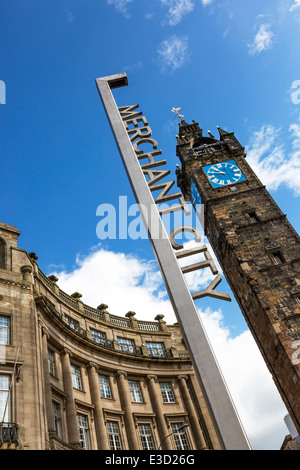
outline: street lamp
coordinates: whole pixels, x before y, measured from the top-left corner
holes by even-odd
[[[160,444],[157,450],[159,450],[165,440],[170,436],[177,433],[183,429],[189,426],[189,424],[187,423],[182,425],[175,431],[174,431],[165,437]]]

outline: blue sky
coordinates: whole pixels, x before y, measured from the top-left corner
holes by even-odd
[[[135,202],[95,86],[95,78],[122,72],[128,73],[129,86],[114,91],[118,106],[138,103],[148,121],[173,177],[177,160],[175,150],[178,125],[170,108],[180,106],[187,121],[198,121],[205,134],[209,128],[214,135],[218,125],[235,134],[247,151],[249,161],[295,228],[299,231],[300,163],[300,93],[299,46],[300,0],[141,0],[75,0],[69,1],[13,0],[2,5],[0,22],[1,54],[0,80],[5,84],[5,101],[0,93],[1,151],[1,221],[18,227],[22,233],[19,240],[20,247],[37,253],[40,268],[47,274],[57,273],[61,287],[69,293],[80,291],[84,302],[95,306],[102,302],[109,304],[112,314],[123,315],[129,310],[136,310],[138,318],[153,319],[158,308],[172,322],[172,316],[148,240],[98,240],[96,229],[99,219],[96,215],[97,206],[105,203],[118,207],[119,196],[127,196],[128,207]],[[236,304],[209,300],[196,305],[203,314],[215,349],[254,448],[279,448],[286,432],[281,402],[261,363]],[[239,367],[251,358],[247,375],[238,381],[232,370],[239,365],[231,363],[241,349],[248,352]],[[219,288],[229,289],[223,279]],[[265,391],[261,385],[261,376],[267,385]]]

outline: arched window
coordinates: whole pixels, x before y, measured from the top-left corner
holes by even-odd
[[[6,245],[4,240],[0,238],[0,268],[2,269],[6,269]]]

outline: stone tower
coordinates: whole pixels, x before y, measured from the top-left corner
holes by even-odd
[[[205,233],[218,259],[223,271],[283,400],[298,431],[300,433],[300,258],[299,237],[269,193],[247,162],[244,149],[234,135],[218,128],[219,137],[215,138],[210,132],[208,137],[204,136],[197,122],[190,124],[181,119],[177,141],[177,154],[181,162],[181,169],[177,170],[177,183],[187,200],[191,201],[198,210],[201,203],[201,217]]]

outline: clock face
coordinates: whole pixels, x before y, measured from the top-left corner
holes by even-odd
[[[213,188],[217,188],[232,184],[238,183],[246,180],[246,178],[234,160],[229,160],[224,162],[218,163],[212,165],[204,166],[203,169]]]

